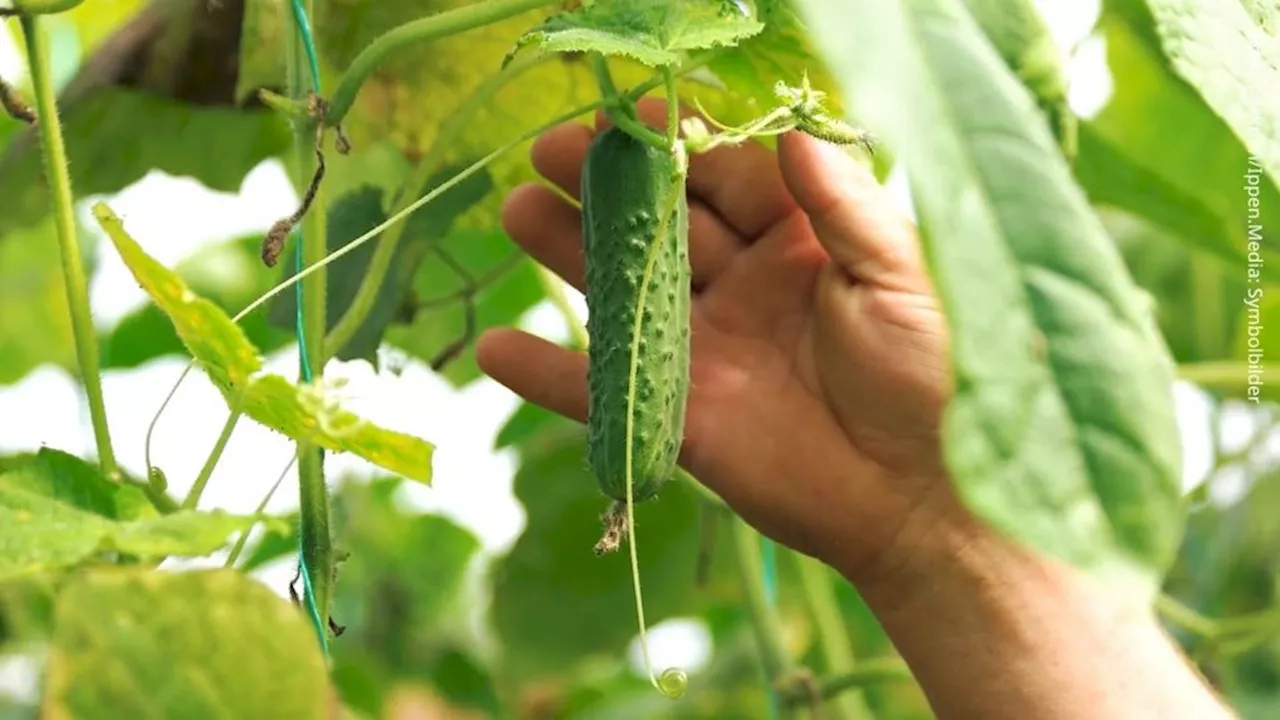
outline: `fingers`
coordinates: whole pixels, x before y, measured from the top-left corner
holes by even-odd
[[[912,292],[927,292],[928,283],[921,259],[918,239],[910,221],[892,210],[874,176],[836,146],[820,141],[798,132],[791,132],[779,138],[779,160],[783,178],[801,209],[806,213],[823,248],[845,272],[860,280],[891,289]]]
[[[725,147],[691,156],[687,186],[691,195],[701,200],[731,228],[746,239],[753,239],[793,211],[796,206],[783,181],[774,153],[758,143],[750,142],[739,146]],[[583,162],[595,132],[608,126],[607,116],[599,114],[596,131],[577,123],[565,124],[543,134],[532,146],[532,161],[539,173],[574,197],[579,198]],[[666,127],[666,102],[649,97],[637,104],[641,121],[660,130]],[[681,115],[688,117],[694,114],[686,110]]]
[[[476,347],[478,365],[487,375],[530,402],[551,411],[582,422],[587,420],[587,355],[573,351],[519,330],[500,329],[488,331],[480,337]]]
[[[530,184],[518,187],[509,195],[503,210],[503,226],[507,233],[529,254],[580,291],[585,290],[580,212],[551,189],[540,185]],[[702,204],[695,201],[689,208],[690,260],[694,289],[700,289],[711,283],[744,247],[736,234]]]

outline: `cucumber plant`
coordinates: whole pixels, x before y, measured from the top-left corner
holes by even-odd
[[[46,701],[51,715],[146,714],[157,696],[167,716],[324,716],[329,682],[350,684],[361,643],[402,636],[404,575],[420,574],[412,562],[356,591],[382,546],[355,544],[339,582],[340,543],[368,541],[357,525],[332,522],[326,453],[352,453],[401,478],[429,483],[435,446],[351,413],[324,367],[359,343],[395,344],[393,333],[434,321],[419,310],[458,308],[461,332],[419,356],[433,372],[464,359],[474,334],[497,316],[505,282],[533,265],[516,253],[478,269],[451,236],[454,225],[493,230],[495,192],[530,174],[514,153],[551,127],[603,111],[611,121],[587,149],[579,193],[587,318],[584,328],[555,283],[537,291],[561,308],[588,364],[585,434],[523,429],[525,405],[502,432],[518,435],[523,473],[566,436],[591,487],[569,489],[538,525],[572,524],[573,512],[604,513],[604,531],[580,576],[620,578],[623,559],[608,554],[628,545],[626,582],[596,585],[558,572],[582,536],[549,552],[516,545],[497,576],[539,577],[557,593],[581,592],[593,606],[576,619],[597,633],[569,659],[622,651],[615,608],[630,594],[648,683],[672,700],[688,695],[723,716],[764,714],[715,703],[715,674],[742,678],[732,659],[697,678],[676,667],[655,671],[646,635],[645,594],[664,619],[684,612],[746,617],[765,675],[765,699],[783,716],[812,703],[839,720],[861,720],[901,699],[876,687],[911,680],[897,657],[857,658],[843,636],[862,616],[826,570],[789,552],[781,569],[770,546],[738,519],[731,526],[736,593],[725,608],[709,549],[725,506],[679,468],[693,364],[689,168],[705,153],[798,131],[883,162],[882,143],[909,174],[923,240],[956,339],[959,387],[945,434],[948,466],[965,501],[993,526],[1151,597],[1174,552],[1180,523],[1163,350],[1129,279],[1069,168],[1080,154],[1092,180],[1140,177],[1139,188],[1085,188],[1142,215],[1161,215],[1186,199],[1155,159],[1110,173],[1068,104],[1065,66],[1034,2],[981,0],[496,0],[431,2],[431,12],[352,0],[238,0],[225,6],[243,17],[235,88],[208,87],[196,95],[222,113],[269,112],[293,137],[287,165],[300,198],[256,243],[262,266],[284,265],[283,278],[248,304],[215,302],[146,252],[107,204],[95,205],[92,216],[190,358],[144,435],[138,478],[117,460],[107,417],[71,180],[100,157],[79,154],[75,112],[62,116],[50,55],[56,22],[82,22],[100,9],[74,0],[17,0],[0,15],[15,18],[26,50],[30,88],[0,82],[0,138],[38,138],[64,293],[96,446],[94,463],[48,449],[0,466],[0,545],[28,551],[0,562],[0,613],[9,581],[50,577],[59,600]],[[225,631],[248,650],[230,658],[148,626],[127,643],[93,646],[110,620],[92,598],[143,598],[125,616],[177,617],[210,596],[240,612],[264,605],[241,575],[267,558],[296,554],[299,561],[287,592],[305,613],[265,611],[243,628],[286,640],[260,644],[238,627]],[[153,460],[153,435],[179,385],[199,368],[227,404],[227,420],[184,497],[170,497],[178,483]],[[297,450],[252,514],[239,516],[199,506],[242,418],[289,436]],[[671,589],[672,557],[693,555],[660,532],[647,533],[643,589],[635,508],[658,519],[692,495],[705,515],[696,602]],[[101,675],[81,661],[117,651],[129,671],[171,652],[179,669],[164,692],[115,695],[116,708],[89,708]],[[168,77],[163,59],[209,41],[177,21],[161,32],[120,31],[107,59],[151,65],[113,76]],[[246,326],[255,313],[288,291],[294,296],[285,331],[299,352],[298,380],[268,373]],[[435,563],[454,549],[461,558],[431,583],[460,583],[470,537],[418,519],[386,531]],[[414,635],[387,654],[445,685],[470,672],[435,627],[427,642]],[[1252,648],[1269,636],[1263,621],[1216,625],[1164,597],[1165,616],[1227,648]],[[1169,80],[1184,102],[1188,86],[1226,106],[1225,95],[1185,68],[1177,43],[1210,41],[1162,26],[1120,38],[1150,44],[1191,80]],[[498,659],[487,665],[496,696],[534,714],[573,715],[573,708],[542,708],[522,696],[538,673]],[[272,693],[219,691],[208,707],[192,709],[207,688],[189,678],[272,675],[279,666],[299,669]],[[182,582],[154,581],[160,561],[219,552],[233,534],[225,570]],[[267,503],[296,464],[300,507],[292,525],[266,514]],[[787,633],[797,594],[816,639],[801,657]],[[653,93],[668,101],[665,128],[643,124],[635,103]],[[496,594],[520,626],[536,625],[549,611],[519,615],[526,586]],[[358,223],[342,215],[355,192],[374,192],[376,220]],[[1138,1],[1106,4],[1111,29],[1139,22]],[[457,280],[458,291],[420,285],[429,267]],[[1274,154],[1255,151],[1276,204]],[[1088,440],[1099,427],[1125,438],[1121,451]],[[471,179],[486,197],[457,201],[449,194]],[[387,511],[382,486],[353,502]],[[1146,0],[1165,25],[1178,15],[1160,0]],[[195,634],[218,638],[215,607]],[[351,293],[336,295],[334,279],[351,274]],[[438,210],[447,223],[409,222]],[[370,607],[388,616],[377,632]],[[1121,348],[1105,357],[1084,348]],[[680,121],[680,105],[700,111]],[[1068,292],[1047,277],[1071,279]],[[1019,398],[1050,398],[1027,408]]]

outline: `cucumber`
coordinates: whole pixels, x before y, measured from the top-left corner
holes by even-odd
[[[688,208],[683,179],[674,156],[613,127],[597,135],[586,156],[581,189],[589,347],[588,462],[604,494],[620,503],[627,500],[627,457],[631,458],[632,502],[652,498],[674,474],[683,437],[686,404],[690,383],[690,333],[691,277],[688,248]]]

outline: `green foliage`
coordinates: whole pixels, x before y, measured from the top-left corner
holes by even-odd
[[[560,52],[599,53],[609,56],[623,56],[650,66],[674,65],[680,60],[682,52],[735,44],[761,31],[764,25],[751,16],[750,7],[734,0],[695,0],[691,2],[669,3],[662,0],[623,0],[585,4],[575,11],[557,14],[538,27],[521,36],[516,49],[533,43],[544,53]]]
[[[507,556],[493,569],[493,624],[502,642],[504,668],[521,677],[546,676],[558,668],[571,667],[598,654],[619,655],[635,632],[631,578],[624,552],[595,557],[591,550],[603,531],[600,519],[606,503],[585,463],[585,433],[555,420],[537,435],[537,442],[526,444],[513,490],[527,511],[527,529]],[[666,487],[660,501],[637,506],[635,512],[640,534],[641,577],[645,593],[646,618],[653,624],[665,618],[695,611],[700,601],[694,587],[699,531],[699,504],[693,491],[681,482]]]
[[[292,438],[338,452],[352,452],[384,468],[424,483],[430,482],[433,447],[423,440],[379,427],[334,405],[334,400],[324,388],[295,386],[278,375],[261,375],[262,360],[241,329],[216,306],[192,293],[172,271],[168,270],[147,255],[125,231],[121,221],[103,204],[94,207],[97,219],[136,278],[158,306],[169,317],[186,346],[231,406],[242,409],[249,417]]]
[[[1029,107],[978,30],[954,5],[936,0],[906,2],[875,11],[885,19],[874,27],[862,21],[873,8],[816,0],[806,4],[810,21],[851,101],[859,105],[870,129],[898,151],[908,171],[931,266],[949,321],[957,393],[947,413],[945,445],[949,470],[966,501],[997,527],[1015,537],[1121,583],[1123,591],[1149,597],[1173,557],[1180,530],[1178,438],[1169,386],[1172,368],[1151,317],[1112,245]],[[892,89],[896,102],[876,102]]]
[[[159,516],[135,488],[108,483],[95,468],[65,453],[44,449],[28,460],[10,465],[0,476],[0,576],[0,581],[76,566],[103,554],[113,552],[145,558],[206,555],[222,547],[233,532],[246,530],[256,518],[234,516],[221,511],[202,513],[185,511]]]
[[[91,572],[76,579],[64,590],[57,604],[55,633],[44,694],[45,712],[50,717],[175,717],[194,718],[263,717],[310,719],[328,716],[330,703],[324,662],[300,613],[261,585],[233,571],[204,571],[174,574],[136,569],[114,569]]]
[[[406,296],[428,252],[446,237],[455,219],[485,196],[492,189],[488,175],[478,173],[444,193],[434,201],[408,218],[388,274],[380,286],[374,307],[350,341],[334,354],[338,359],[364,359],[376,365],[376,353],[389,326],[405,315]],[[329,253],[335,252],[385,220],[380,190],[369,184],[333,202],[327,227]],[[353,251],[330,266],[327,293],[327,329],[332,330],[350,305],[366,276],[369,263],[379,238]],[[272,323],[284,329],[293,329],[297,304],[294,292],[278,295],[269,312]],[[464,168],[444,168],[428,183],[428,192]],[[290,263],[280,279],[287,280],[295,274]]]

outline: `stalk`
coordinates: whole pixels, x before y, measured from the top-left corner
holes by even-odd
[[[492,24],[540,7],[562,4],[562,0],[483,0],[485,1],[426,17],[394,28],[373,41],[353,60],[341,78],[329,102],[326,124],[331,127],[340,123],[350,109],[363,82],[377,70],[390,55],[413,44],[428,42]]]
[[[785,646],[780,619],[775,609],[770,606],[763,592],[762,555],[758,534],[740,518],[733,517],[732,524],[735,551],[746,608],[760,648],[763,670],[770,688],[793,668]],[[783,711],[790,713],[790,709],[784,704]]]
[[[56,95],[51,75],[45,36],[39,17],[22,14],[20,21],[25,38],[29,65],[37,109],[37,125],[41,142],[45,170],[52,197],[66,295],[71,316],[79,370],[86,392],[100,466],[105,476],[113,482],[118,482],[120,477],[110,438],[101,383],[97,339],[88,298],[88,285],[77,241],[72,189],[68,172],[65,148],[57,110]]]
[[[239,420],[242,416],[241,402],[243,398],[243,391],[232,409],[206,461],[181,506],[185,510],[194,510],[198,504],[201,496]]]
[[[301,572],[312,622],[323,651],[328,652],[327,621],[334,577],[332,543],[329,525],[329,507],[323,467],[323,448],[299,440],[297,447],[299,478],[299,541],[302,560]],[[321,186],[301,224],[302,246],[295,249],[309,273],[300,283],[299,309],[302,315],[299,329],[301,336],[300,369],[303,381],[320,382],[325,364],[324,343],[326,328],[326,290],[327,271],[323,261],[327,252],[325,190]],[[308,118],[294,121],[294,152],[298,186],[305,186],[314,173],[316,162],[313,152],[317,119]],[[287,63],[290,99],[303,102],[309,86],[303,79],[304,68],[315,68],[308,58],[306,44],[299,36],[301,32],[291,32]],[[294,0],[299,30],[303,31],[302,23],[313,14],[312,0]]]
[[[808,612],[815,629],[824,664],[824,674],[847,677],[857,671],[857,663],[831,582],[831,577],[824,565],[812,558],[790,551],[791,556],[795,561]],[[845,720],[869,720],[874,716],[862,697],[856,694],[845,694],[834,702],[830,709],[830,717]]]
[[[449,149],[453,147],[475,113],[489,101],[501,88],[524,72],[548,58],[518,60],[487,79],[476,90],[443,125],[435,141],[397,195],[393,214],[403,211],[422,194],[431,177],[441,166]],[[408,224],[401,223],[394,226],[377,244],[359,289],[341,318],[323,342],[327,356],[334,356],[351,340],[372,311]]]

